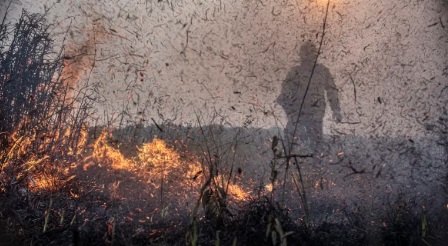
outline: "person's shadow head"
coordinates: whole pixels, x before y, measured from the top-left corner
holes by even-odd
[[[317,47],[310,41],[307,41],[301,46],[299,55],[301,60],[302,64],[305,65],[304,63],[309,64],[313,64],[315,61],[317,57],[318,51]]]

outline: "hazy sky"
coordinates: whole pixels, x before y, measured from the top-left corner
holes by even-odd
[[[173,120],[186,123],[195,121],[194,113],[209,115],[216,113],[227,125],[240,126],[252,121],[251,126],[269,128],[277,124],[286,125],[286,116],[281,106],[275,102],[281,90],[282,82],[291,68],[300,64],[299,53],[301,45],[308,40],[318,45],[321,37],[326,0],[242,1],[143,0],[137,1],[112,0],[108,1],[66,0],[21,0],[21,6],[16,4],[9,16],[10,20],[18,19],[20,8],[43,13],[45,5],[51,8],[48,13],[48,23],[60,23],[54,32],[56,38],[61,40],[71,22],[67,42],[68,51],[84,52],[86,56],[77,60],[76,68],[91,75],[89,81],[98,99],[96,116],[113,115],[117,117],[127,111],[123,123],[145,119],[148,125],[153,117],[158,122]],[[440,0],[332,0],[330,4],[326,33],[319,62],[330,71],[338,91],[342,114],[342,123],[334,123],[328,106],[325,113],[324,130],[326,134],[347,134],[385,136],[423,135],[426,131],[422,125],[436,120],[448,97],[443,89],[447,86],[448,66],[447,57],[448,25],[447,6]],[[85,73],[80,79],[79,86],[87,81]],[[91,61],[95,55],[96,61],[91,73]],[[8,1],[2,1],[2,10]]]

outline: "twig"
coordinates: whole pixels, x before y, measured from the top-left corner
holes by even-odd
[[[151,119],[158,129],[162,132],[164,132],[162,128],[155,122],[154,118],[151,118]]]
[[[350,79],[352,83],[354,88],[353,87],[354,91],[354,95],[355,105],[357,102],[357,95],[356,86],[354,81],[350,73],[348,73]]]
[[[366,171],[366,168],[365,168],[361,170],[360,171],[356,169],[353,167],[351,162],[349,162],[349,164],[343,167],[345,167],[350,168],[353,172],[354,173],[347,174],[346,177],[345,175],[343,179],[344,179],[349,176],[359,174],[368,173],[370,173]]]
[[[192,25],[192,22],[194,15],[193,15],[190,20],[190,24],[186,31],[186,43],[182,51],[181,50],[181,54],[184,54],[185,56],[185,52],[188,46],[189,39],[189,35],[190,29]]]

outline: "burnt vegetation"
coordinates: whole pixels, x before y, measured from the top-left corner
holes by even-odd
[[[111,128],[91,126],[95,119],[89,117],[92,98],[86,94],[89,85],[76,89],[74,83],[79,75],[71,64],[74,54],[63,49],[56,52],[51,34],[53,26],[47,24],[43,15],[24,12],[18,22],[11,26],[4,17],[0,30],[0,245],[267,245],[446,245],[447,211],[430,210],[431,204],[423,207],[404,198],[385,203],[380,225],[374,224],[363,214],[375,213],[367,205],[353,203],[334,209],[336,205],[323,201],[318,204],[308,197],[315,183],[309,184],[303,170],[304,160],[313,156],[285,153],[286,145],[292,144],[276,136],[272,138],[269,184],[257,183],[250,192],[241,187],[246,170],[235,161],[235,148],[245,142],[237,136],[229,143],[223,143],[216,137],[222,130],[222,126],[207,124],[201,115],[196,115],[198,127],[184,127],[173,124],[159,124],[153,117],[154,131],[159,137],[123,153],[126,146],[120,145]],[[288,208],[284,194],[287,189],[296,193],[298,212]],[[447,146],[446,135],[447,120],[442,117],[435,127],[440,128],[440,145]],[[349,162],[346,167],[352,171],[346,177],[366,174],[366,170],[355,167]],[[318,185],[323,190],[323,178]]]

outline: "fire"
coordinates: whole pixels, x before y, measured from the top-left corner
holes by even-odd
[[[166,202],[165,207],[175,201],[180,203],[198,195],[197,191],[204,180],[204,171],[198,158],[186,151],[177,150],[161,139],[156,139],[137,148],[136,158],[126,158],[119,150],[120,145],[113,146],[112,129],[104,129],[96,140],[92,143],[88,142],[89,134],[87,125],[82,125],[78,131],[78,141],[74,144],[70,144],[73,140],[72,136],[76,132],[71,128],[62,128],[52,132],[45,132],[34,130],[24,135],[20,135],[18,130],[9,137],[14,144],[7,153],[2,152],[2,156],[7,156],[5,164],[1,169],[1,175],[16,173],[13,177],[17,180],[26,180],[30,190],[36,192],[57,190],[69,184],[70,180],[77,178],[76,170],[83,170],[80,172],[89,172],[89,168],[94,166],[105,167],[108,172],[119,171],[130,172],[148,185],[145,192],[153,198],[162,199],[162,204]],[[244,190],[240,184],[228,180],[228,176],[221,174],[215,178],[220,187],[227,191],[229,198],[235,201],[245,200],[250,194]],[[116,180],[106,186],[110,193],[111,200],[120,200],[123,196],[121,181]],[[79,197],[79,194],[69,191],[73,197]],[[20,162],[22,166],[22,170],[17,169]],[[101,183],[95,185],[101,188]],[[33,147],[33,151],[29,151]]]
[[[64,184],[74,178],[70,173],[70,168],[71,160],[75,160],[77,156],[81,155],[87,138],[87,126],[81,126],[79,142],[75,145],[70,145],[71,135],[70,129],[59,129],[52,134],[47,131],[40,132],[35,128],[19,137],[19,130],[23,125],[19,125],[9,139],[14,143],[6,155],[5,164],[2,165],[1,171],[2,175],[6,176],[16,172],[15,179],[20,180],[28,180],[31,190],[35,191],[42,190],[55,190],[62,187]],[[5,156],[4,151],[1,156]]]
[[[93,146],[93,150],[92,154],[84,159],[83,169],[86,171],[89,166],[94,165],[106,165],[116,170],[124,170],[131,171],[137,174],[143,174],[147,183],[156,183],[158,179],[166,179],[166,181],[170,181],[181,178],[186,179],[191,179],[202,170],[198,161],[183,161],[178,152],[172,148],[168,146],[166,142],[156,138],[150,143],[144,143],[140,149],[137,145],[138,154],[138,158],[132,159],[126,159],[118,149],[111,146],[108,142],[108,138],[111,138],[111,130],[106,128],[95,142]]]
[[[111,145],[112,133],[112,129],[105,129],[94,143],[92,153],[83,159],[82,165],[84,171],[88,171],[89,167],[97,165],[112,170],[132,173],[138,180],[142,180],[148,185],[146,191],[151,198],[159,198],[162,202],[167,199],[168,201],[186,199],[192,195],[197,196],[192,191],[196,190],[201,182],[197,182],[202,170],[200,163],[194,158],[190,160],[182,158],[179,152],[162,140],[156,138],[151,143],[145,143],[140,147],[137,146],[137,156],[133,158],[127,158],[121,153],[119,149]],[[114,185],[109,187],[114,199],[119,199],[119,183],[114,183]]]
[[[246,199],[249,195],[248,193],[244,191],[242,187],[234,184],[229,184],[228,189],[229,187],[228,192],[234,199],[238,201],[242,201]]]
[[[124,157],[119,150],[112,147],[107,143],[107,139],[111,134],[111,129],[106,129],[102,131],[102,132],[99,138],[95,141],[94,145],[94,149],[92,154],[84,159],[83,168],[86,172],[88,167],[95,164],[102,165],[106,165],[110,166],[114,169],[132,169],[133,167],[132,162]]]
[[[242,201],[246,199],[250,194],[244,190],[241,186],[231,182],[231,180],[229,184],[226,178],[229,178],[223,175],[219,175],[216,179],[216,183],[223,188],[227,192],[230,197],[236,201]]]
[[[185,174],[185,177],[192,177],[201,170],[199,163],[195,162],[182,162],[179,153],[168,147],[166,143],[163,140],[155,139],[150,143],[145,143],[142,148],[137,148],[140,152],[138,155],[139,159],[138,168],[143,171],[150,172],[152,177],[157,176],[161,179],[165,179],[167,176],[171,179],[180,174]]]

